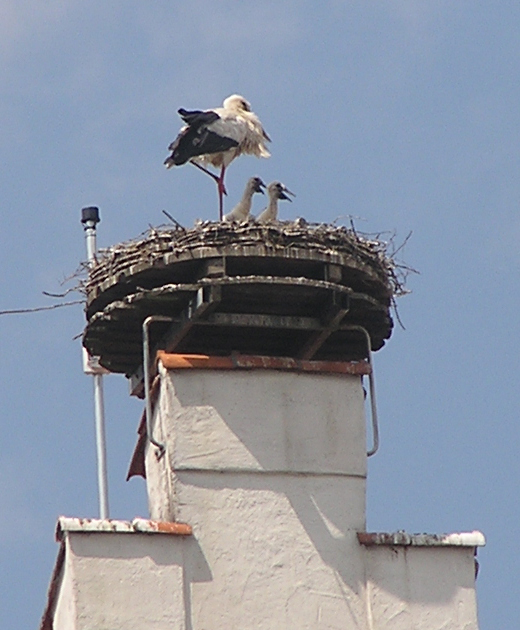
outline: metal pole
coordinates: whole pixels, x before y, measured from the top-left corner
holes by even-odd
[[[103,374],[105,370],[100,366],[95,357],[90,357],[84,349],[84,372],[93,375],[94,393],[95,426],[97,461],[98,492],[99,498],[99,514],[101,519],[109,519],[109,514],[106,451],[105,426],[103,383]],[[82,209],[81,221],[84,227],[88,262],[90,267],[94,265],[96,250],[96,225],[100,222],[99,211],[98,207],[87,207]]]
[[[95,418],[96,443],[99,504],[99,513],[101,519],[109,519],[108,491],[106,455],[105,423],[104,406],[103,376],[99,374],[93,374],[94,390]]]

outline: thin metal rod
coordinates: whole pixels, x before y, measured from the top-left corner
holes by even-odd
[[[99,497],[99,513],[101,519],[109,519],[108,490],[106,454],[105,424],[104,403],[103,376],[99,374],[93,374],[94,389],[95,419],[96,446],[97,458],[98,491]]]
[[[143,335],[143,365],[146,415],[146,423],[147,435],[150,442],[159,449],[158,457],[161,458],[165,451],[165,445],[155,440],[153,436],[152,415],[152,408],[150,390],[150,335],[149,331],[151,323],[156,322],[172,322],[172,317],[158,316],[150,316],[145,319],[142,325]]]
[[[89,365],[88,373],[93,374],[94,396],[95,430],[97,462],[99,513],[101,519],[109,519],[109,514],[107,469],[104,402],[103,377],[101,373],[96,373],[96,369],[101,369]],[[89,267],[94,265],[97,248],[96,237],[96,225],[100,221],[98,207],[82,208],[82,222],[85,234],[86,248]]]
[[[374,371],[372,359],[371,345],[371,341],[369,333],[363,326],[356,325],[342,327],[342,330],[353,330],[362,332],[365,337],[367,344],[367,355],[370,368],[369,377],[369,386],[371,409],[372,433],[373,441],[373,445],[371,449],[367,451],[367,456],[369,457],[375,454],[379,447],[379,433],[377,409],[376,404],[375,381]]]
[[[87,221],[84,225],[86,245],[87,255],[88,262],[90,267],[92,267],[95,261],[95,255],[97,250],[96,241],[96,225],[91,221]]]

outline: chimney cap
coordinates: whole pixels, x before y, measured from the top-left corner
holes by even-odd
[[[99,209],[98,207],[91,206],[81,209],[81,223],[93,222],[96,224],[100,222]]]

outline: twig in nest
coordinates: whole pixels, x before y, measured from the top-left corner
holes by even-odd
[[[402,244],[392,253],[392,257],[396,257],[395,256],[400,250],[404,248],[408,241],[411,237],[413,233],[412,229],[405,238]]]
[[[406,330],[406,329],[400,317],[399,312],[397,307],[397,303],[394,296],[392,296],[391,301],[392,307],[395,314],[395,316],[402,330]]]
[[[78,288],[76,287],[72,287],[65,291],[66,292],[60,294],[43,291],[42,292],[43,295],[54,298],[63,298],[70,293],[78,290]]]
[[[173,218],[171,214],[164,210],[162,210],[162,213],[174,224],[176,228],[183,231],[184,232],[186,232],[186,228],[185,228],[174,218]]]
[[[88,270],[89,266],[88,263],[80,263],[78,267],[73,273],[68,276],[67,275],[64,279],[59,282],[60,286],[64,285],[68,282],[78,277],[85,269],[86,267]]]
[[[350,216],[349,220],[351,228],[352,231],[355,237],[358,238],[358,235],[355,228],[353,218],[351,217]]]

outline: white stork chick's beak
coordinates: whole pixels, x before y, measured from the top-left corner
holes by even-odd
[[[262,189],[266,187],[263,181],[258,177],[251,177],[246,184],[245,190],[241,199],[237,205],[233,209],[230,213],[225,215],[223,220],[227,222],[244,222],[249,220],[252,203],[252,198],[255,193],[264,193]]]
[[[278,192],[278,199],[283,200],[287,200],[291,202],[292,202],[292,199],[285,194],[286,193],[294,197],[296,196],[295,194],[288,189],[282,184],[280,183],[276,183],[281,187],[276,189],[280,192]]]
[[[288,194],[294,197],[297,196],[289,190],[285,185],[275,180],[274,182],[270,183],[267,188],[269,197],[269,203],[267,207],[256,219],[257,222],[264,223],[277,220],[278,212],[278,200],[284,200],[293,201],[286,195]]]
[[[224,178],[226,169],[233,160],[242,154],[247,154],[266,158],[270,156],[265,143],[271,141],[257,116],[252,112],[250,103],[243,97],[235,94],[225,99],[222,107],[203,111],[199,110],[190,111],[180,108],[178,112],[185,124],[169,147],[171,154],[165,161],[166,168],[182,165],[189,161],[212,177],[217,183],[219,199],[219,218],[222,219],[223,197],[226,193]],[[215,175],[205,168],[206,164],[220,169],[220,176]]]

